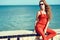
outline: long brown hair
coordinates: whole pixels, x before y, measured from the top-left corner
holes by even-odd
[[[40,6],[40,2],[43,2],[45,6],[45,10],[48,16],[48,20],[51,20],[52,16],[51,9],[49,5],[47,4],[45,0],[41,0],[39,3],[39,7]]]

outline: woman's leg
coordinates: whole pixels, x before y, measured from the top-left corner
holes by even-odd
[[[44,33],[42,27],[41,29],[40,27],[36,29],[37,33],[42,36],[43,40],[47,40]]]
[[[55,36],[56,36],[56,32],[49,28],[47,28],[47,32],[48,34],[46,38],[49,39]]]

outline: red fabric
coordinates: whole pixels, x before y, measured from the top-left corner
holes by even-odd
[[[50,38],[51,38],[56,35],[56,34],[57,33],[52,30],[48,28],[47,30],[47,34],[48,33],[50,34],[46,37],[48,39],[44,39],[45,38],[44,29],[46,26],[47,22],[47,18],[48,18],[46,14],[42,14],[41,12],[41,16],[40,14],[38,18],[39,20],[36,24],[35,28],[36,32],[37,33],[41,35],[42,35],[43,39],[43,40],[48,40]]]
[[[42,14],[40,11],[41,15],[40,14],[38,18],[39,20],[36,24],[36,28],[43,28],[43,30],[46,26],[47,22],[47,18],[48,18],[46,14]]]

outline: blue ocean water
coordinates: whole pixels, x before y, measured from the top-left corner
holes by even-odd
[[[36,14],[39,9],[40,9],[38,5],[0,5],[0,31],[4,31],[15,30],[33,30],[34,29],[34,25],[36,17]],[[50,5],[51,7],[52,15],[52,19],[49,25],[50,28],[55,29],[59,29],[60,27],[60,5]]]

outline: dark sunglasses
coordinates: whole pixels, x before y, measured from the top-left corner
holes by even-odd
[[[41,4],[39,5],[43,5],[45,4]]]

